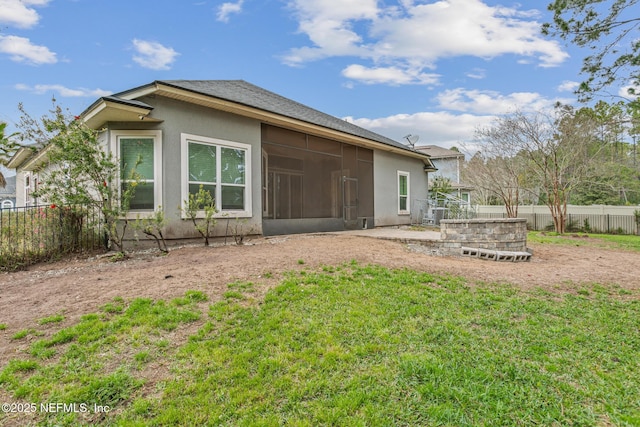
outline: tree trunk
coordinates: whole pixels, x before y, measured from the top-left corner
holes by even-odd
[[[567,203],[564,191],[555,188],[553,194],[546,203],[549,208],[553,219],[555,231],[560,234],[564,234],[566,230]]]
[[[510,188],[505,195],[503,192],[502,196],[508,218],[518,218],[519,193],[517,189],[515,191],[515,197],[512,193],[512,191]]]

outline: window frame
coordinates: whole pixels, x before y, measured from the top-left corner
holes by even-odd
[[[397,203],[398,215],[410,215],[410,172],[397,170],[397,189],[398,201]],[[401,177],[406,177],[406,195],[401,194]],[[406,209],[401,209],[401,202],[402,198],[406,198]]]
[[[23,178],[24,180],[24,204],[26,207],[37,206],[39,200],[31,195],[38,190],[38,174],[33,172],[27,171],[29,172],[24,172]]]
[[[251,150],[252,146],[249,144],[185,133],[181,133],[181,206],[183,207],[181,217],[185,220],[187,217],[185,211],[185,202],[189,196],[189,144],[193,143],[213,146],[216,147],[216,183],[215,181],[216,194],[213,195],[218,212],[215,215],[216,218],[228,217],[249,218],[253,217],[252,210],[252,161]],[[222,181],[221,163],[222,159],[221,148],[227,148],[244,151],[245,170],[244,171],[244,185],[224,183]],[[222,200],[222,190],[225,185],[244,188],[244,209],[240,210],[236,209],[232,209],[222,210],[220,201]],[[198,217],[204,217],[204,210],[198,212]]]
[[[122,180],[120,176],[120,153],[121,151],[120,140],[128,138],[153,138],[154,160],[154,177],[153,181],[154,185],[154,205],[153,209],[130,209],[127,214],[127,218],[136,218],[138,213],[148,213],[156,211],[163,204],[162,199],[163,188],[162,179],[163,174],[162,171],[163,166],[162,161],[162,130],[112,130],[110,133],[110,146],[111,152],[115,154],[115,159],[117,163],[119,172],[115,184],[119,195],[122,184]]]

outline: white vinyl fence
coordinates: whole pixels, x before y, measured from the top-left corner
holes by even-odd
[[[568,214],[566,223],[567,231],[579,231],[595,233],[640,234],[636,218],[635,211],[640,211],[640,206],[612,206],[598,205],[584,206],[568,205]],[[527,219],[527,227],[532,230],[553,230],[553,220],[548,207],[535,205],[518,206],[518,217]],[[479,218],[502,218],[507,216],[504,206],[495,206],[477,205],[475,209]]]

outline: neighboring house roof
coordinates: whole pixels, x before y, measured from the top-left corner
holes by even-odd
[[[474,189],[474,187],[470,185],[462,183],[451,183],[451,187],[456,190],[466,191],[470,191]]]
[[[16,194],[16,177],[15,175],[10,177],[6,177],[5,176],[6,184],[5,188],[0,187],[0,199],[9,198],[15,198]]]
[[[433,145],[426,145],[422,146],[416,147],[416,150],[424,153],[429,154],[432,159],[459,158],[464,157],[464,154],[457,151],[444,148],[439,146]]]
[[[423,146],[416,147],[416,150],[425,153],[429,155],[433,161],[437,162],[439,160],[456,159],[454,160],[464,159],[464,154],[457,151],[448,149],[435,145],[425,145]],[[469,191],[473,190],[473,186],[464,183],[456,182],[452,181],[450,184],[453,189],[463,191]],[[457,168],[459,168],[460,163],[457,161]]]

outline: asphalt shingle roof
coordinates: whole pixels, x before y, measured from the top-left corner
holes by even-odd
[[[427,145],[425,146],[420,146],[416,147],[417,151],[428,154],[434,159],[445,158],[459,157],[463,157],[465,155],[459,152],[434,145]]]
[[[154,83],[162,84],[229,101],[299,120],[324,127],[410,151],[408,147],[394,140],[370,131],[338,118],[314,109],[292,100],[254,85],[242,80],[162,80]]]

